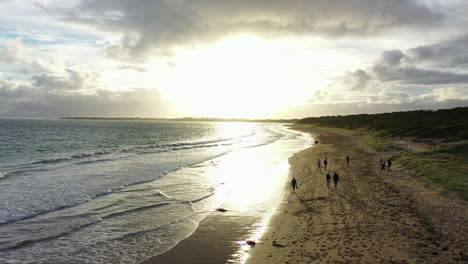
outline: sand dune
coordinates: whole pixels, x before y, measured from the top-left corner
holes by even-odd
[[[464,263],[468,261],[468,234],[468,205],[465,201],[442,195],[440,191],[428,187],[394,164],[391,172],[381,174],[379,166],[380,156],[386,159],[390,153],[376,153],[368,149],[352,137],[323,131],[310,130],[316,136],[323,134],[320,144],[305,150],[291,157],[289,161],[292,167],[291,178],[296,177],[300,188],[294,193],[289,190],[276,216],[272,219],[268,231],[250,252],[247,264],[276,263]],[[329,166],[328,171],[332,173],[336,171],[341,177],[337,188],[327,188],[324,170],[317,170],[316,160],[328,158]],[[345,157],[349,154],[351,158],[350,165],[346,166]]]

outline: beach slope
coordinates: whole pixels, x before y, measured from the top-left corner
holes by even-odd
[[[467,202],[451,196],[443,195],[440,190],[428,187],[405,171],[396,164],[392,165],[392,171],[384,173],[380,171],[380,158],[387,159],[391,153],[376,153],[359,142],[356,137],[310,128],[310,133],[320,140],[319,144],[298,153],[289,159],[291,166],[291,178],[296,177],[300,188],[294,192],[288,190],[277,215],[273,217],[265,234],[250,252],[247,264],[302,263],[467,263],[468,206]],[[341,176],[337,188],[333,187],[333,182],[327,187],[325,175],[329,171],[332,175],[335,171]],[[317,159],[328,159],[328,170],[317,169]],[[350,164],[346,165],[345,155],[350,155]]]

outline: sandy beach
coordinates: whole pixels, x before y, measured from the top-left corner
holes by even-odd
[[[311,129],[310,133],[320,140],[319,144],[298,153],[289,159],[291,167],[290,179],[296,177],[299,187],[294,194],[289,187],[277,213],[272,219],[266,232],[250,251],[246,264],[301,263],[466,263],[468,259],[468,203],[443,192],[416,179],[394,163],[390,172],[381,173],[379,167],[380,156],[385,160],[393,153],[374,152],[358,141],[359,137]],[[341,177],[337,187],[327,187],[325,175],[327,171],[332,174],[336,171]],[[328,171],[317,169],[316,160],[328,158]],[[345,155],[351,156],[350,165],[346,166]]]

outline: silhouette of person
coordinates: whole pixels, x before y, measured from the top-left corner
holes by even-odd
[[[386,165],[384,161],[382,164],[381,162],[381,168],[380,172],[383,173],[386,171]]]
[[[299,188],[298,187],[298,185],[296,180],[294,176],[291,182],[291,185],[294,193],[295,189]]]
[[[391,159],[388,159],[387,164],[387,171],[391,171],[391,167],[392,163]]]
[[[329,188],[330,186],[331,177],[330,173],[327,173],[326,176],[327,187]]]
[[[346,166],[348,166],[350,161],[350,158],[348,154],[346,157]]]
[[[322,166],[321,163],[320,159],[318,159],[317,164],[317,171],[321,171]]]
[[[335,171],[333,175],[334,186],[336,189],[339,180],[339,176]]]
[[[328,162],[326,157],[323,162],[324,166],[324,169],[327,170],[327,168]]]

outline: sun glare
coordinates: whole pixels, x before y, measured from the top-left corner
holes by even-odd
[[[268,40],[252,36],[235,36],[223,40],[214,45],[192,50],[180,50],[174,58],[171,67],[168,66],[162,75],[157,76],[159,87],[165,95],[171,98],[177,108],[186,115],[212,117],[268,118],[274,109],[304,102],[318,88],[323,86],[327,83],[321,76],[315,60],[304,60],[303,55],[295,50],[295,42],[284,40]]]

